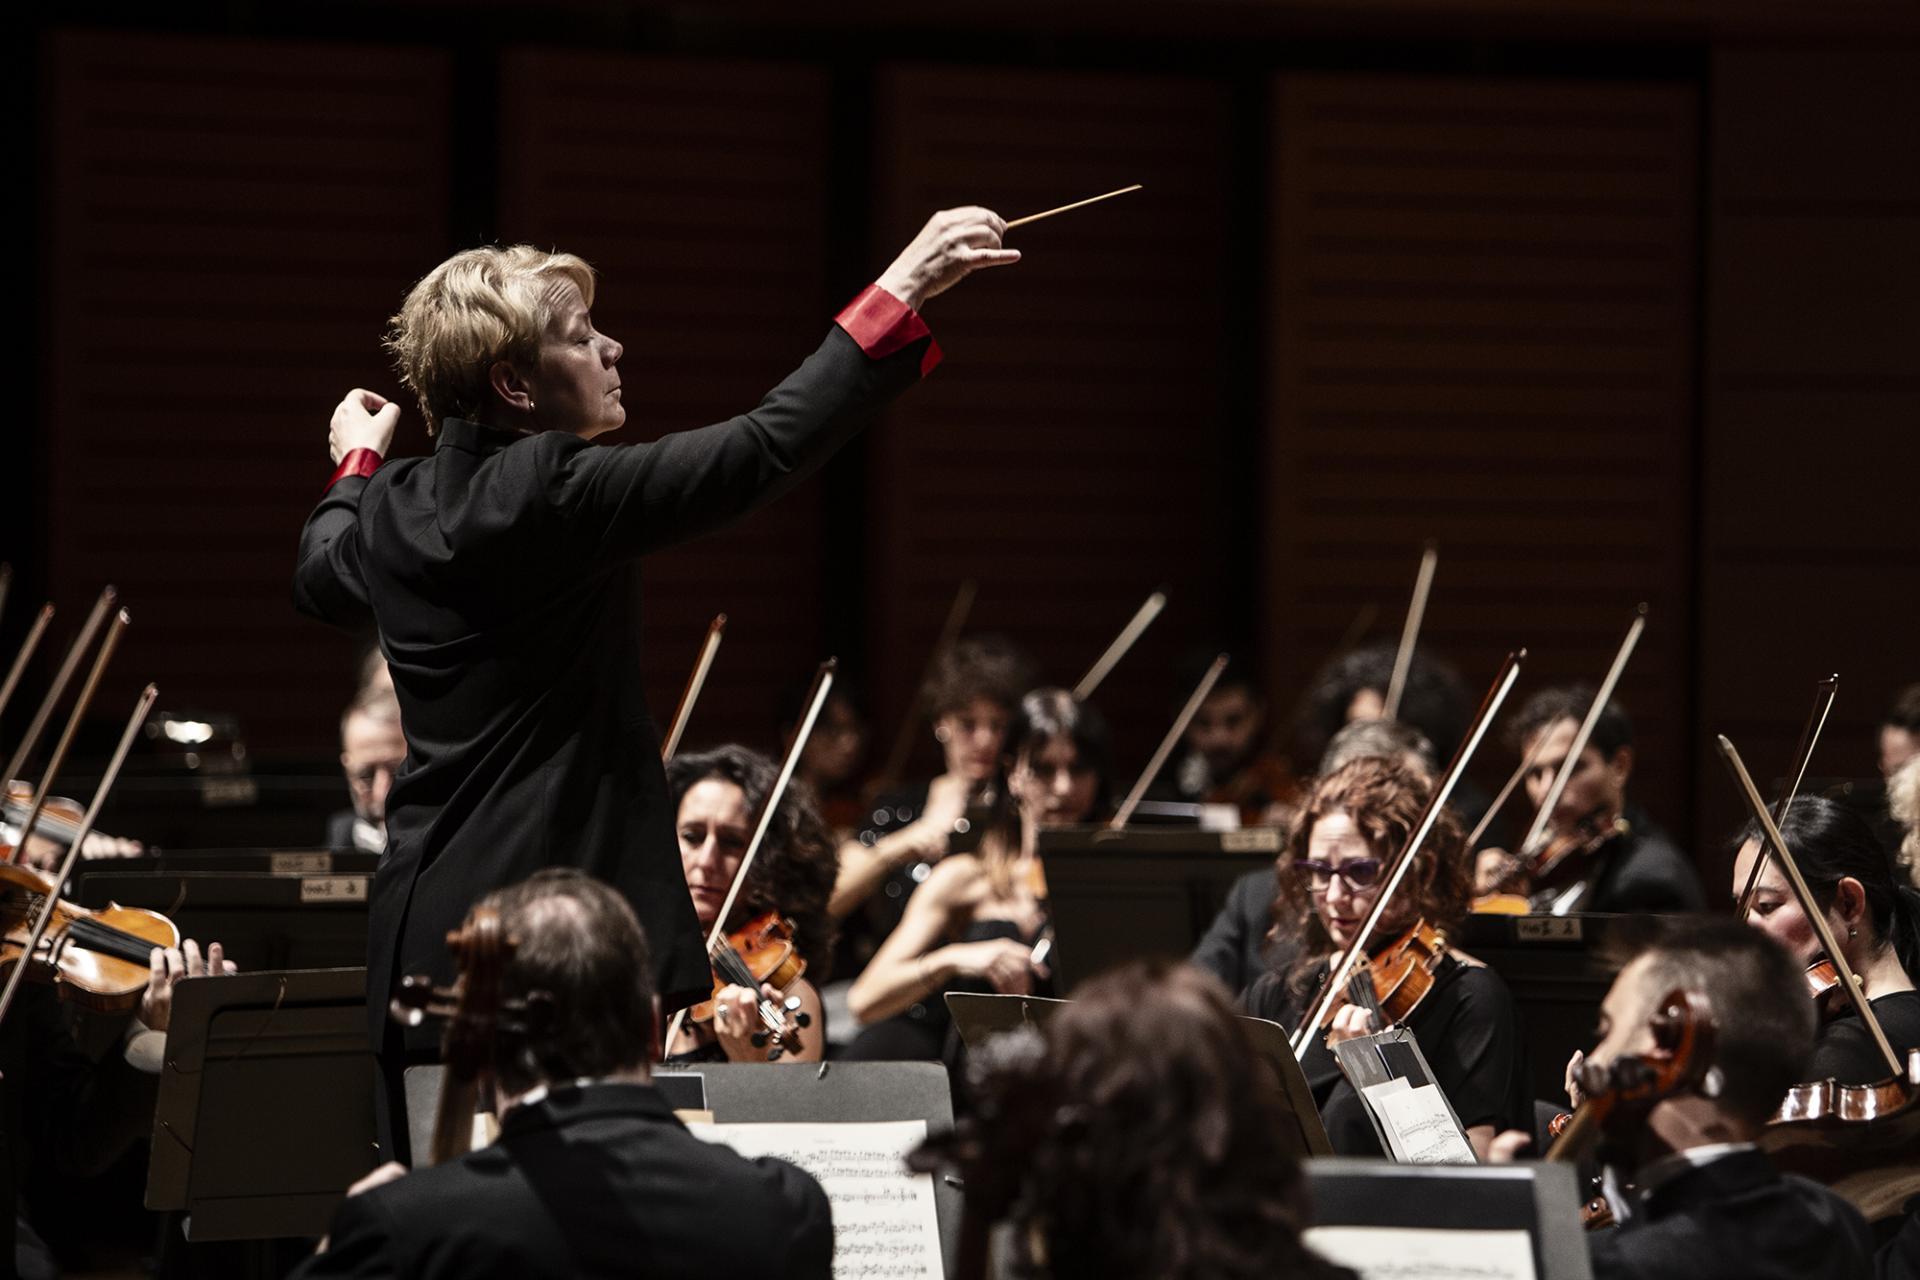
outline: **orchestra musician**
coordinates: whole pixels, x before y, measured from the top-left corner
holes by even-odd
[[[1912,975],[1920,972],[1920,891],[1904,881],[1865,820],[1843,805],[1820,797],[1797,797],[1777,824],[1816,901],[1824,908],[1829,925],[1897,1055],[1920,1046],[1920,996]],[[1843,1084],[1867,1084],[1886,1078],[1891,1070],[1843,992],[1832,985],[1818,999],[1821,1018],[1808,1080],[1834,1079]],[[1767,858],[1748,920],[1775,940],[1806,969],[1823,958],[1818,940],[1775,857]],[[1752,823],[1736,844],[1733,893],[1741,893],[1765,839]]]
[[[1920,886],[1920,756],[1904,764],[1887,783],[1888,802],[1890,816],[1900,829],[1900,842],[1896,860],[1900,868],[1903,881]]]
[[[869,723],[850,679],[843,671],[835,680],[795,768],[794,779],[811,789],[821,815],[839,843],[851,838],[870,810],[860,789],[861,771],[866,759],[869,739]],[[801,725],[809,683],[793,686],[782,699],[778,726],[782,754],[789,749]]]
[[[1242,825],[1283,825],[1301,792],[1300,784],[1283,758],[1266,750],[1269,734],[1267,701],[1250,666],[1240,659],[1230,661],[1196,711],[1182,739],[1181,748],[1149,792],[1149,798],[1180,803],[1230,805],[1238,811]],[[1209,649],[1189,655],[1176,673],[1177,706],[1185,703],[1219,650]]]
[[[501,1132],[496,1142],[446,1163],[410,1172],[391,1162],[367,1177],[342,1202],[319,1251],[295,1275],[520,1280],[598,1275],[829,1276],[833,1241],[830,1207],[817,1182],[793,1166],[773,1158],[751,1160],[691,1135],[650,1081],[656,1007],[646,938],[624,895],[574,869],[553,867],[481,900],[501,913],[503,930],[515,943],[502,968],[500,997],[528,1010],[517,1027],[501,1026],[491,1043],[490,1070],[501,1105]]]
[[[833,843],[807,788],[795,781],[786,791],[734,905],[726,927],[729,934],[770,912],[792,924],[794,946],[812,979],[803,975],[784,993],[767,986],[757,992],[732,984],[717,993],[711,1025],[687,1020],[666,1051],[669,1060],[766,1062],[768,1050],[751,1039],[759,1028],[756,996],[781,1005],[794,998],[814,1031],[800,1037],[801,1048],[782,1054],[781,1062],[816,1061],[823,1057],[825,1022],[816,982],[829,971],[834,924],[826,909],[835,870]],[[711,930],[732,885],[779,770],[773,761],[744,747],[730,745],[697,754],[677,754],[667,767],[669,793],[676,808],[677,835],[687,886],[703,933]]]
[[[1011,807],[986,830],[978,852],[947,855],[910,900],[900,925],[888,936],[848,992],[849,1008],[864,1028],[848,1056],[867,1059],[940,1058],[946,1050],[949,1021],[942,996],[948,989],[1044,994],[1048,971],[1033,955],[1047,926],[1043,881],[1038,874],[1037,839],[1040,828],[1088,822],[1106,806],[1110,776],[1110,740],[1103,716],[1062,689],[1042,688],[1023,697],[1007,739],[1007,786]]]
[[[1341,1280],[1353,1275],[1307,1249],[1299,1234],[1311,1211],[1299,1161],[1275,1136],[1289,1124],[1269,1075],[1219,984],[1191,967],[1137,961],[1088,981],[1040,1030],[1001,1035],[977,1052],[974,1073],[978,1112],[910,1158],[914,1166],[958,1173],[972,1217],[1007,1225],[1016,1273],[1068,1280]]]
[[[844,973],[855,974],[902,919],[909,897],[946,853],[956,827],[971,807],[992,801],[999,791],[1008,730],[1021,698],[1034,685],[1033,663],[1019,650],[1000,637],[964,638],[938,656],[920,697],[943,757],[943,771],[924,785],[881,794],[857,838],[842,843],[831,911],[845,922]]]
[[[341,716],[341,766],[350,793],[351,807],[330,817],[326,844],[336,850],[380,854],[386,849],[386,803],[393,781],[405,763],[408,745],[401,727],[399,704],[390,686],[365,688]]]
[[[1287,962],[1257,979],[1241,1001],[1247,1012],[1292,1028],[1309,1012],[1335,953],[1350,946],[1375,902],[1390,862],[1412,837],[1434,783],[1394,759],[1362,756],[1317,779],[1279,861],[1274,913]],[[1490,968],[1463,953],[1447,950],[1438,963],[1433,987],[1405,1019],[1476,1153],[1484,1157],[1495,1134],[1531,1114],[1514,1004],[1506,985]],[[1385,948],[1422,922],[1444,935],[1466,912],[1469,886],[1463,836],[1455,819],[1443,811],[1371,938],[1370,947]],[[1360,1005],[1339,1007],[1324,1037],[1316,1035],[1301,1064],[1336,1153],[1381,1155],[1377,1134],[1330,1046],[1339,1041],[1382,1029]]]
[[[1882,721],[1879,737],[1879,767],[1882,777],[1890,780],[1908,761],[1920,757],[1920,682],[1905,687],[1890,705]]]
[[[1277,887],[1275,866],[1268,866],[1239,877],[1229,891],[1224,904],[1191,955],[1189,961],[1220,979],[1237,998],[1258,977],[1280,963],[1274,952],[1276,930],[1273,915]],[[1329,774],[1351,760],[1371,756],[1400,760],[1408,769],[1430,779],[1437,766],[1431,743],[1417,730],[1396,720],[1355,720],[1334,734],[1321,759],[1315,776]]]
[[[999,246],[1003,220],[981,208],[937,213],[875,283],[839,314],[819,348],[752,411],[716,425],[619,447],[594,443],[623,424],[619,343],[592,324],[595,275],[581,258],[524,247],[472,249],[453,256],[415,284],[394,321],[387,341],[436,441],[433,456],[381,463],[401,410],[374,393],[354,390],[335,410],[329,440],[340,465],[302,533],[292,595],[302,612],[341,626],[374,621],[398,693],[410,755],[387,800],[389,843],[370,896],[369,1017],[393,1106],[405,1052],[434,1053],[430,1033],[389,1031],[386,1000],[402,972],[450,976],[445,940],[477,896],[548,864],[597,871],[625,895],[654,938],[661,998],[672,1009],[709,994],[710,969],[677,858],[658,742],[640,690],[640,556],[720,528],[791,489],[937,362],[939,352],[917,308],[973,271],[1019,259]],[[396,1147],[405,1137],[388,1113],[382,1128]]]
[[[1591,1062],[1603,1065],[1622,1055],[1648,1053],[1657,1047],[1651,1021],[1656,1005],[1677,988],[1701,995],[1713,1018],[1713,1048],[1707,1082],[1664,1098],[1615,1128],[1614,1172],[1636,1185],[1638,1205],[1622,1204],[1619,1228],[1588,1233],[1594,1280],[1864,1280],[1872,1275],[1870,1232],[1857,1210],[1823,1186],[1780,1173],[1753,1143],[1792,1086],[1804,1079],[1813,1048],[1814,1016],[1796,961],[1761,932],[1724,919],[1692,919],[1634,958],[1619,973],[1602,1003]]]
[[[1545,839],[1574,847],[1551,884],[1526,887],[1540,910],[1620,913],[1697,910],[1704,907],[1703,892],[1692,862],[1638,805],[1627,799],[1627,787],[1636,763],[1631,722],[1617,702],[1607,703],[1546,826]],[[1536,809],[1544,801],[1592,703],[1595,690],[1584,686],[1549,688],[1536,693],[1510,721],[1507,735],[1522,759],[1530,761],[1524,780],[1525,794]],[[1502,849],[1482,849],[1476,864],[1477,889],[1489,892],[1515,861]]]

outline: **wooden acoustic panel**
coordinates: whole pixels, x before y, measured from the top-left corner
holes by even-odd
[[[1743,813],[1711,743],[1713,733],[1727,733],[1762,783],[1784,770],[1805,718],[1815,679],[1838,672],[1841,692],[1811,772],[1826,778],[1875,776],[1878,723],[1896,690],[1920,678],[1913,637],[1920,632],[1920,544],[1912,518],[1913,477],[1920,473],[1920,380],[1912,355],[1920,344],[1920,173],[1912,163],[1913,122],[1920,117],[1920,55],[1910,50],[1755,50],[1721,51],[1714,65],[1701,557],[1701,840],[1723,840]]]
[[[814,68],[525,49],[503,55],[501,89],[500,237],[578,252],[600,272],[594,322],[627,348],[620,365],[629,424],[613,441],[649,439],[743,413],[816,347],[832,320],[824,301],[826,76]],[[656,721],[669,719],[712,615],[729,614],[726,640],[689,728],[688,748],[734,740],[770,750],[780,691],[805,679],[822,657],[822,488],[818,478],[732,529],[646,560],[645,678]]]
[[[1219,84],[1171,77],[895,66],[878,78],[880,209],[876,267],[941,207],[984,203],[1009,219],[1139,181],[1146,190],[1009,233],[1026,258],[1017,265],[977,275],[926,308],[947,361],[900,404],[870,446],[874,688],[884,737],[901,716],[959,581],[979,580],[972,630],[1002,632],[1032,652],[1050,681],[1075,683],[1154,587],[1169,589],[1170,608],[1096,698],[1115,723],[1122,771],[1137,768],[1172,716],[1171,667],[1182,644],[1212,640],[1220,625],[1226,526],[1221,444],[1225,291],[1247,286],[1225,255],[1225,93]],[[933,766],[930,741],[918,764]]]
[[[331,474],[326,431],[331,408],[354,385],[395,390],[378,344],[382,327],[411,280],[438,259],[446,232],[446,60],[437,52],[369,46],[72,32],[49,38],[49,213],[45,361],[48,455],[46,563],[68,636],[104,582],[116,583],[135,621],[96,708],[103,720],[122,717],[142,682],[157,681],[163,708],[235,712],[256,751],[326,755],[338,749],[338,713],[352,692],[353,641],[294,614],[288,600],[298,529]]]
[[[1687,831],[1692,613],[1689,583],[1695,267],[1695,94],[1688,86],[1300,74],[1280,77],[1274,90],[1267,484],[1267,644],[1290,684],[1305,681],[1367,605],[1380,609],[1376,636],[1397,636],[1424,539],[1437,539],[1442,554],[1422,640],[1457,665],[1477,696],[1510,648],[1531,652],[1511,707],[1547,684],[1600,680],[1639,600],[1651,604],[1651,622],[1619,695],[1635,721],[1640,764],[1633,790],[1663,823]],[[1481,754],[1480,777],[1497,785],[1514,762],[1497,740]]]

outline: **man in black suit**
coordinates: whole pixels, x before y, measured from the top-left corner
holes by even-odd
[[[1589,1235],[1595,1280],[1864,1280],[1872,1275],[1872,1238],[1859,1212],[1823,1186],[1780,1173],[1754,1143],[1790,1087],[1801,1079],[1813,1048],[1814,1014],[1796,963],[1771,939],[1728,918],[1687,924],[1638,956],[1620,972],[1601,1007],[1600,1042],[1577,1072],[1588,1083],[1625,1056],[1640,1056],[1658,1064],[1672,1048],[1655,1029],[1656,1013],[1668,994],[1681,989],[1703,997],[1714,1021],[1710,1065],[1704,1080],[1639,1111],[1622,1103],[1609,1123],[1614,1170],[1636,1186],[1618,1228]]]
[[[592,326],[593,272],[578,258],[520,247],[459,253],[414,286],[387,340],[437,439],[434,455],[381,464],[400,410],[377,395],[356,390],[334,412],[331,444],[340,467],[302,533],[293,594],[297,608],[336,625],[375,621],[399,699],[410,753],[387,801],[388,847],[370,901],[369,1019],[392,1089],[402,1053],[382,1014],[401,973],[449,974],[444,939],[480,894],[552,864],[586,869],[623,892],[656,945],[657,985],[669,1010],[709,993],[712,978],[681,870],[655,731],[640,690],[641,555],[720,528],[791,489],[940,358],[918,306],[978,268],[1018,260],[1000,245],[1003,220],[983,208],[938,213],[873,286],[842,311],[818,350],[750,412],[715,425],[629,446],[593,447],[591,440],[622,425],[618,343]]]
[[[386,846],[386,805],[391,786],[405,760],[407,748],[401,725],[398,703],[391,688],[362,690],[341,718],[341,764],[351,800],[351,807],[333,814],[327,828],[327,847],[339,851],[381,854]]]
[[[829,1205],[817,1182],[790,1164],[771,1158],[751,1160],[691,1135],[648,1081],[655,1015],[646,940],[623,895],[576,870],[555,868],[488,896],[482,903],[499,911],[504,935],[517,941],[501,968],[502,1005],[525,1009],[502,1022],[488,1059],[504,1112],[498,1141],[453,1161],[410,1173],[391,1163],[360,1182],[338,1209],[328,1239],[297,1274],[304,1277],[370,1276],[462,1280],[604,1277],[829,1276],[834,1238]]]

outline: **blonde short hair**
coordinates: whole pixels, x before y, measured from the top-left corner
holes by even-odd
[[[430,435],[445,417],[475,417],[487,401],[490,368],[498,361],[530,364],[552,312],[546,294],[555,277],[572,280],[589,308],[593,303],[595,278],[591,266],[575,255],[519,246],[468,249],[446,260],[413,286],[398,313],[391,318],[385,342],[404,384],[416,394]]]
[[[1904,838],[1897,860],[1911,882],[1920,888],[1920,756],[1916,756],[1895,773],[1888,783],[1889,808],[1892,816],[1904,830]]]

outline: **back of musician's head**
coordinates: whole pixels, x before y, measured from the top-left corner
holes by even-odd
[[[977,700],[986,700],[1013,714],[1022,696],[1036,683],[1035,666],[1025,653],[1003,637],[989,635],[962,639],[938,655],[922,693],[923,710],[933,719],[965,710]]]
[[[1506,732],[1509,744],[1516,752],[1523,752],[1534,737],[1564,720],[1583,722],[1598,691],[1591,685],[1578,684],[1543,689],[1533,695],[1508,722]],[[1616,700],[1609,700],[1596,722],[1588,742],[1604,760],[1612,760],[1620,750],[1633,745],[1632,724],[1623,707]]]
[[[1372,757],[1396,760],[1431,776],[1439,770],[1433,743],[1416,728],[1397,720],[1385,719],[1359,719],[1349,723],[1335,734],[1320,758],[1318,774],[1331,774],[1353,760]]]
[[[1803,1080],[1814,1046],[1815,1010],[1799,965],[1783,948],[1763,932],[1726,917],[1677,918],[1622,971],[1621,980],[1637,984],[1637,1004],[1650,1016],[1655,1003],[1677,988],[1703,995],[1715,1019],[1713,1065],[1719,1068],[1722,1086],[1715,1100],[1724,1112],[1755,1130],[1774,1114],[1789,1088]]]
[[[1777,825],[1819,907],[1831,908],[1844,880],[1853,880],[1862,889],[1872,931],[1880,949],[1892,948],[1910,974],[1920,973],[1920,896],[1867,821],[1853,809],[1822,796],[1797,797]],[[1750,820],[1732,845],[1734,852],[1749,842],[1765,846],[1758,822]]]
[[[966,1171],[968,1187],[993,1187],[1000,1202],[982,1206],[990,1216],[1012,1218],[1021,1274],[1061,1279],[1316,1276],[1324,1266],[1298,1240],[1305,1203],[1298,1157],[1278,1139],[1290,1126],[1270,1066],[1259,1057],[1224,988],[1198,969],[1158,962],[1134,962],[1090,981],[1046,1023],[1042,1034],[991,1041],[976,1062],[977,1112],[957,1147],[980,1164]]]
[[[502,970],[502,1000],[527,1002],[526,1034],[497,1036],[492,1067],[502,1089],[513,1095],[543,1083],[600,1077],[648,1063],[654,1040],[653,986],[648,942],[627,900],[611,887],[573,868],[550,868],[487,896],[479,903],[499,911],[505,934],[516,942]]]
[[[594,298],[594,273],[586,262],[574,255],[519,245],[505,247],[487,246],[456,253],[416,283],[390,322],[385,342],[403,382],[417,397],[430,435],[446,417],[479,418],[490,403],[490,370],[499,360],[530,369],[553,310],[549,290],[556,278],[573,281],[589,308]]]

